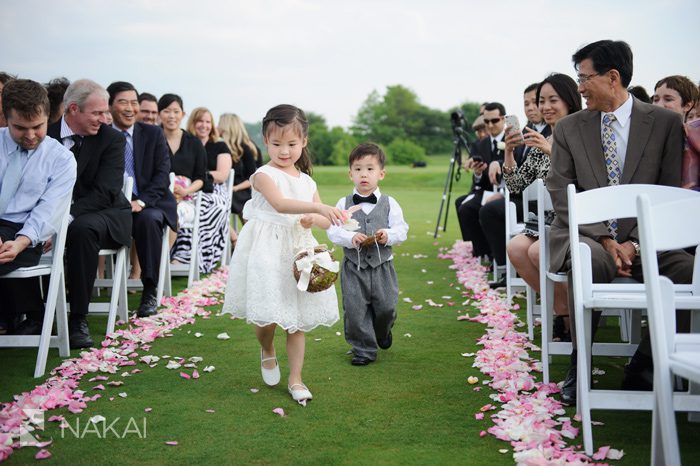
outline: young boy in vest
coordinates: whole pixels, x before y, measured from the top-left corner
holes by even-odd
[[[378,182],[384,178],[385,154],[377,144],[366,143],[355,147],[349,157],[350,177],[355,186],[352,194],[339,200],[336,207],[346,210],[358,205],[351,217],[359,223],[359,229],[351,231],[333,225],[328,231],[329,240],[345,249],[341,273],[341,286],[343,297],[345,338],[352,347],[352,365],[364,366],[376,360],[377,348],[388,349],[392,343],[392,327],[396,318],[396,307],[398,300],[398,283],[393,264],[392,246],[400,244],[407,239],[408,226],[404,220],[401,207],[392,197],[380,193]]]

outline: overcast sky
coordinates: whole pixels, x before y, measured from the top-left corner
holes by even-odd
[[[645,86],[650,94],[657,79],[673,74],[684,74],[696,82],[700,79],[697,38],[700,21],[700,4],[697,0],[635,1],[594,0],[566,1],[530,0],[511,1],[371,0],[280,0],[276,1],[146,0],[0,0],[0,69],[43,82],[58,76],[93,79],[106,86],[114,80],[130,81],[140,90],[158,95],[171,91],[183,96],[186,111],[198,106],[209,106],[217,119],[220,112],[236,112],[247,122],[259,121],[268,108],[280,103],[291,103],[325,116],[329,124],[347,127],[372,89],[383,93],[387,85],[401,84],[415,91],[423,104],[444,111],[466,100],[478,102],[498,100],[523,120],[522,89],[554,71],[575,75],[570,58],[576,48],[599,39],[620,39],[629,42],[635,55],[633,83]]]

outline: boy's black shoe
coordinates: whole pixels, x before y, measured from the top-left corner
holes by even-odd
[[[392,334],[391,330],[390,330],[386,338],[382,340],[378,340],[377,342],[378,346],[382,349],[388,349],[392,346],[393,340]]]
[[[369,364],[373,361],[372,360],[368,358],[360,356],[354,356],[351,361],[351,364],[357,366],[364,366]]]

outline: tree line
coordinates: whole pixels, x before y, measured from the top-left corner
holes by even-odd
[[[460,109],[469,123],[474,121],[478,114],[480,104],[467,101],[458,106],[446,111],[431,108],[421,103],[415,92],[402,85],[394,85],[386,87],[386,92],[382,95],[375,90],[364,101],[353,120],[352,126],[347,130],[339,126],[329,127],[324,117],[311,111],[306,113],[309,123],[309,149],[315,165],[345,165],[350,151],[359,143],[369,141],[379,144],[385,149],[389,164],[410,164],[427,162],[427,156],[453,152],[453,134],[450,117],[451,112]],[[262,147],[261,123],[246,123],[246,127],[253,140]],[[471,132],[471,126],[467,130]]]

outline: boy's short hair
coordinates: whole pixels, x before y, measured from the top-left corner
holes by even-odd
[[[351,167],[354,162],[366,156],[371,156],[375,157],[381,168],[383,169],[385,165],[386,157],[384,152],[381,147],[376,144],[372,143],[364,143],[355,147],[351,152],[349,158],[349,166]]]

